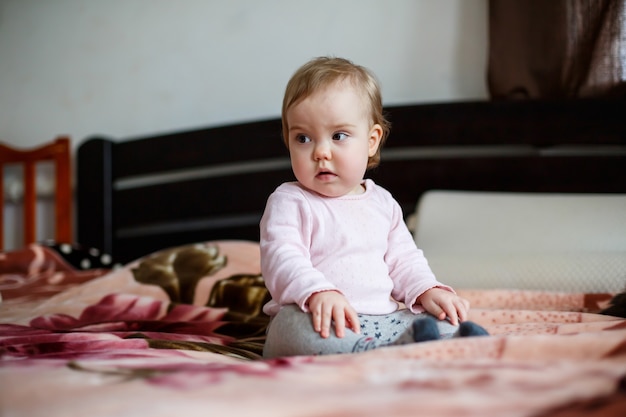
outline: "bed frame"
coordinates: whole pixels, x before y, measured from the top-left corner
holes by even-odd
[[[282,142],[280,119],[259,121],[130,139],[95,137],[86,139],[77,150],[77,175],[78,243],[107,251],[117,260],[126,262],[157,250],[186,243],[222,239],[259,240],[258,224],[268,195],[282,182],[293,180],[287,151]],[[366,175],[391,191],[407,214],[413,212],[421,193],[433,189],[492,191],[591,193],[626,193],[626,99],[579,99],[562,101],[492,101],[425,104],[388,107],[386,111],[392,124],[392,133],[383,151],[381,166]]]

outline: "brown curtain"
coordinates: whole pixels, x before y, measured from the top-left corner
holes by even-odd
[[[625,0],[489,0],[489,43],[488,86],[492,99],[563,98],[601,96],[624,96],[626,91],[624,68],[626,64],[626,43]]]

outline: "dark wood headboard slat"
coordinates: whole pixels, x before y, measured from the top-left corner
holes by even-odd
[[[192,218],[175,220],[170,220],[159,223],[139,224],[135,226],[121,227],[117,229],[115,236],[120,239],[125,239],[159,235],[204,231],[215,233],[223,229],[232,229],[252,226],[257,227],[262,216],[262,211],[255,212],[247,212],[228,215]]]
[[[210,178],[122,190],[116,192],[116,212],[114,218],[114,223],[117,228],[197,217],[220,216],[261,210],[264,206],[268,196],[280,183],[294,179],[290,169],[250,174]],[[144,206],[145,202],[149,202],[154,205],[154,209],[138,211],[136,207]],[[186,204],[191,198],[196,203],[192,205]]]
[[[293,179],[286,149],[282,141],[280,119],[188,131],[122,141],[95,137],[82,143],[78,151],[78,242],[105,250],[121,261],[128,261],[162,248],[198,241],[222,239],[258,239],[258,223],[268,196],[279,183]],[[386,109],[392,124],[392,133],[384,147],[381,165],[367,174],[395,195],[406,214],[414,211],[421,193],[433,189],[492,191],[593,193],[626,193],[626,124],[622,121],[626,100],[589,100],[440,103],[390,107]]]
[[[426,191],[435,189],[444,190],[497,191],[526,192],[600,193],[626,193],[625,171],[626,155],[613,157],[544,157],[540,156],[493,158],[455,158],[412,161],[406,160],[383,164],[369,175],[378,183],[389,189],[402,206],[405,216],[413,211],[420,196]]]
[[[475,145],[505,144],[510,145],[519,144],[545,147],[566,144],[626,144],[626,135],[624,128],[624,114],[626,103],[625,99],[577,99],[570,100],[487,101],[427,104],[415,106],[399,106],[388,109],[388,116],[392,125],[392,132],[388,146],[415,146],[417,137],[420,146]]]
[[[190,230],[181,230],[170,233],[162,233],[157,236],[150,234],[135,236],[129,236],[116,237],[116,259],[122,261],[126,262],[134,260],[144,255],[163,249],[190,243],[220,240],[249,240],[258,241],[259,237],[259,227],[257,222],[253,224],[237,226],[226,226],[217,228]]]
[[[104,251],[110,254],[114,252],[114,238],[111,232],[114,228],[113,219],[114,208],[113,167],[113,159],[112,159],[114,143],[109,140],[97,138],[87,141],[79,147],[76,166],[78,191],[76,197],[78,212],[77,226],[78,232],[78,242]]]
[[[262,160],[254,160],[236,163],[217,164],[192,168],[187,168],[174,171],[166,171],[162,173],[139,175],[117,179],[114,183],[114,189],[119,190],[146,187],[153,185],[181,182],[189,180],[246,174],[247,175],[269,171],[286,170],[291,170],[289,158],[285,157],[269,158]]]
[[[279,156],[287,156],[288,152],[281,138],[281,122],[277,119],[181,132],[147,138],[134,139],[115,143],[116,179],[152,173],[159,173],[209,165],[262,159]],[[150,148],[145,147],[145,139],[150,140]]]

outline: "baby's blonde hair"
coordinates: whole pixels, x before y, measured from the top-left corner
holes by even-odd
[[[287,84],[282,106],[282,127],[283,139],[287,147],[289,147],[289,128],[286,116],[288,110],[294,105],[308,97],[315,92],[327,87],[335,82],[347,80],[353,84],[369,102],[371,123],[382,126],[382,133],[381,140],[375,155],[369,158],[367,168],[369,169],[378,166],[380,159],[380,151],[390,131],[390,124],[386,119],[383,112],[382,99],[379,85],[374,75],[367,69],[343,58],[327,57],[318,57],[306,63],[295,72]]]

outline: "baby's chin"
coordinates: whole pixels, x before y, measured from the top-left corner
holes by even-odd
[[[329,198],[336,198],[345,196],[350,195],[355,195],[362,194],[365,190],[363,185],[360,184],[352,188],[321,187],[304,187],[321,196]]]

